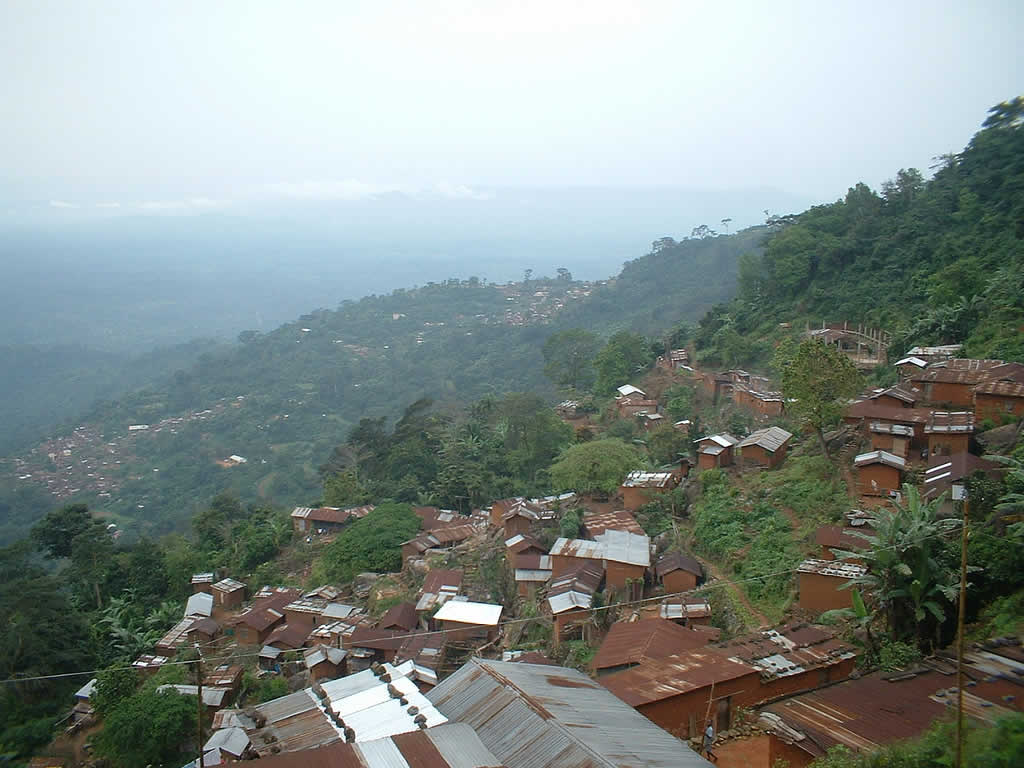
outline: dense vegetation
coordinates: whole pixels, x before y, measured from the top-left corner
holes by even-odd
[[[714,308],[700,323],[696,341],[703,357],[728,364],[769,360],[772,343],[784,334],[780,322],[800,329],[806,324],[850,321],[888,330],[893,334],[892,352],[899,354],[913,344],[965,343],[965,353],[972,357],[1024,359],[1024,224],[1024,96],[992,109],[983,127],[961,153],[938,158],[934,176],[927,181],[917,169],[904,169],[878,192],[858,183],[840,201],[814,207],[798,215],[771,219],[763,256],[747,255],[739,263],[739,296]]]

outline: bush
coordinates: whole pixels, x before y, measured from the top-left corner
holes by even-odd
[[[395,572],[401,569],[401,543],[415,536],[419,529],[421,522],[408,504],[385,503],[377,507],[365,517],[352,524],[327,546],[317,569],[317,581],[348,583],[359,573],[365,571],[384,572]]]
[[[882,644],[879,649],[879,663],[883,669],[890,671],[903,669],[921,660],[921,653],[915,645],[897,641],[889,641]]]

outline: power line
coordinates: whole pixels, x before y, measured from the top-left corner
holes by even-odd
[[[586,609],[590,614],[615,608],[633,606],[685,597],[715,589],[760,581],[765,579],[799,572],[799,567],[784,569],[736,580],[719,580],[688,590],[632,600],[611,603]],[[120,667],[113,667],[64,673],[26,677],[17,677],[0,680],[0,684],[6,684],[92,675],[107,671],[122,671],[140,669],[132,665]],[[554,620],[554,616],[539,616],[535,617],[511,619],[499,622],[495,626],[499,628],[533,622]],[[400,636],[403,640],[411,638],[444,635],[458,630],[421,630]],[[204,661],[217,662],[239,659],[259,657],[261,653],[233,654],[217,658],[205,658]],[[168,661],[160,666],[188,665],[195,664],[194,660],[186,661]],[[315,649],[322,643],[310,646],[302,646],[284,652],[296,652]],[[948,535],[949,531],[935,533],[917,540],[921,541]],[[902,545],[875,548],[873,551],[883,551],[900,549]],[[205,647],[219,643],[218,639],[199,646]]]

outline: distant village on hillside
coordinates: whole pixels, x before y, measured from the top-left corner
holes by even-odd
[[[349,588],[326,584],[311,590],[270,584],[252,590],[230,573],[196,573],[182,618],[132,665],[142,676],[153,676],[194,649],[201,649],[201,679],[173,688],[200,697],[206,720],[202,749],[205,766],[259,758],[267,767],[425,765],[533,768],[568,766],[701,766],[704,734],[711,725],[717,765],[803,768],[838,744],[863,752],[919,735],[956,706],[956,653],[947,647],[899,671],[857,668],[863,646],[817,618],[829,611],[856,608],[849,582],[869,572],[864,557],[879,509],[901,498],[909,482],[924,500],[941,499],[949,515],[958,491],[973,473],[996,476],[1006,468],[981,456],[1017,439],[1024,410],[1024,364],[961,358],[957,346],[913,348],[894,364],[899,383],[863,392],[844,406],[841,426],[826,436],[846,468],[855,502],[839,525],[820,526],[814,534],[817,550],[795,568],[797,595],[783,621],[727,638],[715,616],[715,591],[729,590],[742,600],[728,574],[715,573],[704,558],[675,546],[670,535],[649,536],[637,519],[638,510],[665,494],[694,492],[698,475],[711,469],[738,476],[778,471],[803,438],[779,426],[791,402],[770,379],[740,370],[700,370],[686,349],[667,350],[656,363],[657,374],[698,390],[714,404],[743,408],[756,423],[747,435],[693,433],[692,419],[672,423],[694,450],[661,469],[629,471],[613,494],[567,493],[540,498],[505,498],[467,514],[426,506],[415,507],[421,531],[401,545],[403,574],[361,573]],[[1021,709],[1024,656],[1018,637],[972,645],[965,656],[965,712],[985,724]],[[886,357],[887,337],[879,331],[838,325],[806,330],[805,335],[836,347],[858,367],[873,367]],[[331,540],[375,509],[297,506],[290,515],[295,537],[308,542]],[[656,429],[666,418],[665,405],[639,381],[622,383],[609,407],[617,418],[637,420],[642,430]],[[244,669],[287,681],[287,694],[254,706],[236,707]],[[496,603],[480,572],[488,552],[498,552],[511,602]],[[67,733],[94,726],[93,680],[78,691]],[[577,431],[591,424],[579,401],[565,400],[555,410]],[[583,642],[595,650],[579,670],[559,665],[566,647]],[[562,536],[558,525],[570,509],[581,515],[577,535]],[[406,575],[419,586],[408,596],[394,585]],[[132,427],[130,433],[175,427],[170,423]],[[56,759],[36,758],[34,768],[67,764]],[[53,451],[58,466],[69,448]]]

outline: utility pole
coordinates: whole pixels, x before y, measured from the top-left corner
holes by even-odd
[[[957,641],[957,714],[955,764],[956,768],[962,768],[962,757],[964,730],[963,697],[964,680],[963,667],[966,599],[967,559],[969,512],[969,504],[966,485],[956,484],[953,488],[953,498],[961,500],[963,513],[962,528],[960,584]]]
[[[197,656],[195,663],[196,680],[197,688],[197,734],[199,755],[198,760],[198,764],[199,768],[205,768],[203,744],[203,718],[202,677],[202,656],[199,644],[195,643],[195,649]]]

